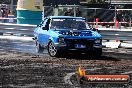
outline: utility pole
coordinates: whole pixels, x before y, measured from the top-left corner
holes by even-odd
[[[54,7],[54,16],[58,16],[59,13],[58,12],[59,8],[58,10],[58,7]]]
[[[53,8],[54,8],[54,16],[58,16],[59,12],[58,2],[56,0],[55,3],[53,4],[55,4]]]
[[[73,8],[74,6],[74,17],[76,17],[76,5],[74,4]]]
[[[13,13],[13,0],[11,0],[10,9],[12,15]]]

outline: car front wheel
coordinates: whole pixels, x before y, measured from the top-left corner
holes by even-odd
[[[54,44],[52,44],[54,43],[50,41],[48,45],[48,52],[51,57],[58,57],[59,55],[59,50],[57,50]]]

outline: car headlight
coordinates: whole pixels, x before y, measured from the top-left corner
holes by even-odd
[[[58,42],[61,43],[65,43],[65,39],[63,37],[59,37]]]
[[[103,41],[101,39],[97,39],[96,38],[95,43],[101,43]]]

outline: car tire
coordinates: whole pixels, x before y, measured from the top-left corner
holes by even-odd
[[[41,47],[41,46],[36,40],[36,53],[43,53],[44,49],[45,48]]]
[[[95,49],[94,51],[92,50],[88,52],[86,52],[87,57],[91,59],[94,59],[92,58],[96,59],[101,57],[102,53],[102,49],[101,48],[99,49]]]
[[[101,57],[102,53],[102,48],[98,49],[96,49],[95,54],[95,56],[96,58]]]
[[[59,50],[57,49],[56,48],[52,41],[51,40],[48,44],[48,54],[52,57],[59,57]]]

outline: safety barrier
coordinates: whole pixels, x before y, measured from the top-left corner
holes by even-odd
[[[99,31],[103,37],[103,40],[107,40],[108,41],[110,40],[123,41],[121,42],[126,41],[132,41],[132,26],[131,28],[132,22],[117,22],[119,21],[113,22],[98,22],[97,18],[96,21],[97,22],[86,22],[89,23],[87,24],[94,25],[95,28],[99,30]],[[126,27],[125,23],[126,24],[129,24],[130,26],[131,27]],[[103,28],[100,28],[101,27]]]
[[[100,26],[103,27],[109,28],[110,27],[118,29],[119,27],[121,30],[121,27],[127,27],[132,28],[132,22],[121,22],[115,21],[117,22],[87,22],[88,24],[93,25],[95,26],[93,27],[99,28]]]
[[[36,25],[22,24],[18,24],[4,23],[0,23],[0,36],[24,36],[33,37],[33,30],[36,29],[34,28],[38,26]]]
[[[103,40],[107,40],[107,41],[111,40],[122,41],[120,42],[127,41],[132,41],[132,29],[118,29],[104,28],[98,28],[98,29],[100,33],[103,37]]]
[[[103,40],[108,40],[106,41],[112,40],[127,41],[132,41],[132,29],[119,29],[105,28],[98,28],[98,29],[100,33],[103,37]],[[4,26],[12,27],[17,26],[26,28],[30,30],[35,28],[37,26],[35,25],[21,24],[13,24],[7,23],[9,24],[1,23],[0,22],[0,26],[4,25],[2,26],[6,25]],[[0,30],[2,30],[1,28]]]
[[[17,22],[17,18],[10,18],[0,17],[0,23],[16,23]]]

